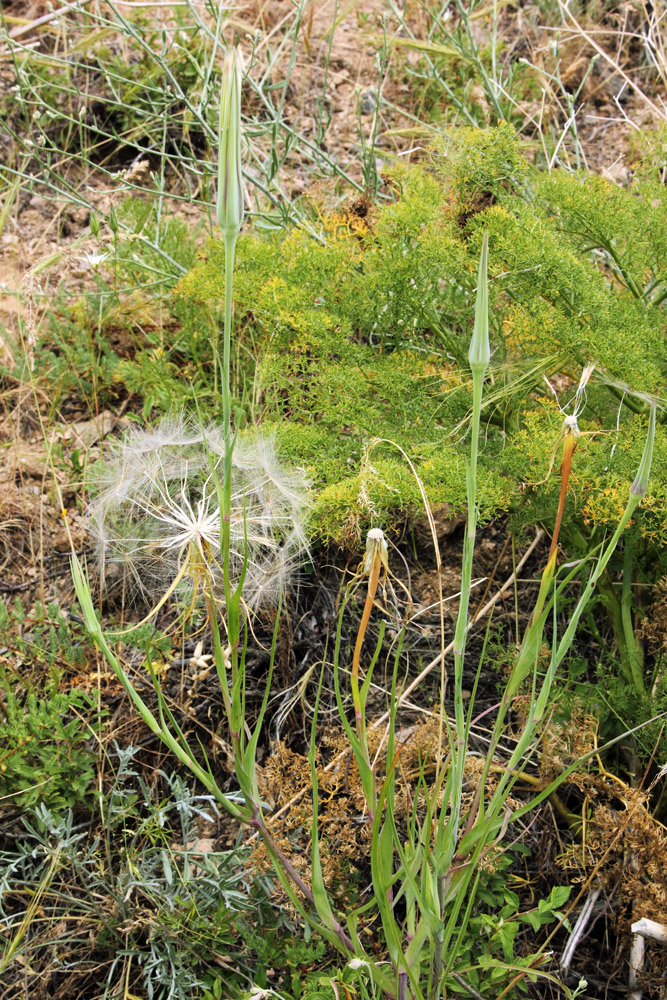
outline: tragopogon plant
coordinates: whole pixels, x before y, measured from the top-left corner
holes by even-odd
[[[213,647],[240,794],[223,793],[211,769],[190,746],[162,694],[156,674],[157,713],[143,700],[107,641],[96,615],[87,582],[78,560],[73,559],[74,583],[88,628],[150,729],[197,777],[223,807],[262,836],[285,891],[306,922],[371,976],[376,989],[391,999],[438,1000],[456,984],[476,996],[469,979],[480,970],[461,947],[476,901],[482,867],[493,859],[509,824],[543,799],[558,782],[518,808],[510,794],[534,748],[549,709],[553,683],[597,583],[646,490],[653,452],[655,409],[651,409],[644,455],[624,512],[612,537],[601,547],[562,637],[554,633],[547,667],[542,652],[546,621],[555,614],[564,587],[580,569],[578,565],[559,580],[555,557],[549,558],[537,603],[498,706],[488,751],[477,768],[474,794],[469,796],[466,769],[470,762],[475,696],[465,699],[463,680],[478,510],[477,460],[484,387],[490,356],[488,331],[487,240],[482,241],[473,338],[469,355],[472,384],[471,448],[467,474],[467,519],[458,620],[454,637],[453,722],[443,714],[447,754],[431,784],[421,774],[418,793],[407,817],[397,815],[396,770],[400,756],[396,732],[400,695],[398,654],[395,658],[385,756],[379,765],[368,744],[367,704],[374,668],[381,650],[383,630],[370,663],[361,663],[363,637],[385,555],[379,537],[367,563],[369,595],[352,661],[351,682],[354,721],[350,723],[343,675],[342,632],[339,628],[335,656],[335,685],[339,714],[361,779],[369,831],[372,899],[344,916],[337,913],[323,879],[317,810],[316,722],[312,729],[310,755],[313,795],[310,880],[299,873],[267,827],[258,785],[257,748],[271,684],[271,669],[256,724],[251,730],[245,715],[246,678],[240,616],[241,596],[250,567],[250,545],[245,540],[240,572],[234,577],[232,530],[235,456],[229,392],[229,349],[231,333],[232,267],[239,215],[231,201],[228,215],[223,199],[220,218],[225,244],[225,339],[223,357],[222,473],[214,460],[200,466],[199,507],[188,500],[194,516],[188,535],[172,507],[182,488],[183,469],[174,473],[171,486],[143,504],[165,504],[158,519],[167,541],[161,548],[176,555],[178,570],[195,562],[204,582]],[[529,686],[529,706],[509,757],[500,763],[498,751],[508,712],[521,687]],[[216,608],[213,564],[220,558],[225,611],[222,635]],[[235,107],[239,76],[238,64],[229,63],[229,107]],[[232,193],[230,158],[221,156],[222,181]],[[360,921],[371,910],[372,945]],[[517,971],[533,975],[537,970],[524,961]],[[185,546],[191,546],[192,559],[185,562]],[[250,540],[254,529],[252,521],[244,531]],[[215,525],[215,490],[220,521]]]
[[[303,484],[300,477],[282,472],[270,441],[260,437],[238,444],[231,426],[230,365],[234,250],[243,215],[239,157],[240,115],[240,64],[235,53],[226,58],[221,106],[218,216],[225,243],[225,307],[222,376],[223,431],[175,422],[161,424],[155,432],[133,434],[119,446],[107,488],[92,510],[105,558],[133,566],[134,577],[143,585],[149,572],[172,576],[160,604],[186,579],[203,591],[240,794],[223,793],[210,767],[191,746],[163,696],[159,679],[148,660],[157,699],[156,713],[142,697],[107,640],[96,613],[87,576],[76,555],[72,557],[73,582],[86,625],[147,726],[192,773],[232,816],[260,833],[285,885],[298,906],[302,897],[314,905],[312,893],[268,831],[263,818],[256,771],[256,751],[270,689],[276,633],[265,693],[254,730],[250,730],[245,717],[245,655],[240,643],[243,594],[256,604],[280,585],[286,568],[303,542]],[[224,603],[223,634],[217,614],[220,603]],[[346,948],[350,939],[342,932],[341,940]]]
[[[240,55],[236,49],[226,55],[224,67],[220,112],[218,168],[217,219],[224,238],[225,266],[224,335],[221,384],[223,420],[224,462],[222,485],[222,543],[221,550],[223,567],[228,566],[231,540],[230,533],[231,506],[232,502],[231,466],[234,443],[232,438],[230,372],[234,260],[236,244],[243,220],[243,203],[244,195],[240,153],[241,147],[241,68]],[[230,578],[224,578],[225,594],[229,612],[234,616]]]
[[[355,717],[354,726],[348,721],[339,664],[341,659],[340,631],[335,656],[337,704],[358,769],[366,802],[367,822],[372,825],[371,860],[373,896],[390,962],[379,965],[357,931],[360,913],[350,912],[345,923],[355,950],[355,962],[371,976],[377,988],[389,997],[436,1000],[453,990],[477,996],[482,969],[467,944],[483,866],[493,862],[509,824],[534,807],[556,788],[574,766],[524,806],[512,801],[512,790],[535,750],[550,704],[556,672],[570,649],[582,614],[588,605],[596,585],[647,488],[655,433],[655,407],[650,408],[644,455],[615,533],[601,548],[561,638],[556,633],[556,612],[563,589],[580,570],[579,565],[558,580],[555,544],[548,559],[536,604],[499,704],[486,756],[480,759],[471,748],[475,693],[465,701],[463,679],[478,506],[476,470],[484,384],[490,358],[487,294],[487,241],[484,237],[480,261],[474,333],[469,353],[473,402],[470,458],[467,473],[468,517],[464,543],[461,596],[453,646],[454,670],[454,718],[450,721],[443,712],[449,751],[432,784],[420,779],[420,793],[407,817],[396,808],[396,770],[401,758],[395,731],[400,697],[397,656],[391,692],[386,751],[380,763],[369,751],[366,705],[383,635],[362,679],[356,650],[350,681]],[[313,820],[313,891],[319,920],[330,940],[341,943],[340,919],[333,914],[321,876],[317,819]],[[539,971],[540,955],[506,961],[494,960],[486,968],[493,989],[504,980],[540,975],[553,980],[548,971]],[[528,711],[508,757],[499,752],[507,714],[516,696],[527,687],[530,693]],[[555,619],[549,664],[544,668],[542,654],[545,624],[550,614]],[[573,451],[568,440],[561,473],[566,485]],[[311,746],[312,784],[317,785],[314,750]],[[560,503],[555,525],[563,514]],[[478,678],[484,654],[476,667]],[[469,781],[475,782],[471,798]]]

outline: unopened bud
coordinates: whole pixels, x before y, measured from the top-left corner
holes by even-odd
[[[488,322],[488,234],[485,234],[483,240],[478,275],[477,294],[475,312],[474,330],[469,351],[469,364],[473,373],[486,371],[490,361],[490,348]]]
[[[630,488],[630,494],[641,498],[645,497],[647,492],[652,462],[656,425],[656,406],[652,402],[650,410],[649,424],[643,454],[637,474]]]
[[[218,164],[217,219],[218,224],[224,235],[237,235],[243,222],[244,208],[243,184],[241,166],[241,58],[239,50],[235,49],[227,53],[224,64],[220,108]]]

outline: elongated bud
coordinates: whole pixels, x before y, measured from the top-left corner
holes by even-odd
[[[649,423],[646,440],[642,457],[635,479],[630,488],[630,494],[642,498],[646,496],[650,474],[652,461],[656,426],[656,408],[655,404],[651,404]]]
[[[473,373],[484,373],[488,367],[490,360],[490,348],[488,324],[488,234],[484,234],[478,274],[477,294],[475,312],[474,330],[469,351],[469,364]]]
[[[241,164],[241,77],[242,71],[241,56],[237,48],[227,53],[224,64],[221,94],[218,161],[217,222],[224,235],[229,236],[237,235],[242,225],[244,213],[244,200]]]

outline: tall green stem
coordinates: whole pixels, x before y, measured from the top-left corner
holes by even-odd
[[[466,472],[467,508],[467,524],[463,550],[460,601],[454,639],[454,697],[456,737],[452,748],[453,792],[452,813],[456,818],[450,829],[456,830],[458,823],[465,757],[465,712],[462,693],[463,687],[463,669],[468,621],[469,603],[478,514],[477,497],[477,470],[483,387],[486,372],[490,362],[490,349],[488,319],[488,233],[483,238],[479,264],[474,326],[469,352],[469,362],[472,374],[473,396],[470,456]],[[440,870],[443,876],[449,867],[455,848],[454,842],[450,842],[445,868]]]
[[[242,570],[238,585],[232,591],[231,572],[231,551],[232,459],[234,444],[231,415],[231,343],[233,300],[233,278],[236,241],[243,223],[244,209],[244,197],[241,161],[241,105],[242,61],[238,49],[229,49],[225,58],[222,80],[218,150],[218,175],[216,217],[224,239],[225,264],[224,334],[221,386],[223,418],[224,453],[223,481],[221,493],[221,552],[228,637],[231,651],[232,688],[236,687],[238,679],[239,612],[244,574]]]
[[[442,969],[443,955],[451,936],[452,920],[446,932],[444,916],[452,878],[451,868],[458,848],[466,755],[466,723],[463,696],[463,672],[466,638],[469,624],[468,617],[478,514],[477,493],[477,470],[483,387],[490,360],[490,348],[488,322],[488,234],[484,234],[482,245],[478,274],[474,329],[468,356],[472,375],[473,398],[470,455],[466,471],[467,523],[463,549],[460,600],[453,645],[455,737],[450,749],[451,755],[450,810],[447,818],[445,807],[441,810],[436,841],[438,903],[440,920],[435,938],[434,959],[432,966],[433,1000],[439,1000],[442,989]]]
[[[478,513],[478,508],[476,500],[478,448],[484,372],[476,369],[473,373],[473,406],[470,457],[467,473],[467,523],[463,549],[460,601],[455,632],[453,653],[454,661],[454,702],[456,735],[452,755],[452,767],[454,776],[452,812],[460,810],[460,797],[457,793],[463,786],[463,770],[465,763],[465,712],[463,700],[463,675],[470,595]],[[447,861],[447,868],[451,860],[451,856]]]
[[[233,280],[235,251],[238,232],[224,234],[225,258],[225,286],[223,348],[221,387],[223,418],[224,464],[221,512],[221,548],[227,628],[230,651],[232,686],[237,682],[240,633],[240,603],[243,573],[237,586],[233,590],[231,575],[231,519],[232,497],[232,464],[235,439],[231,416],[231,344],[233,301]]]
[[[632,615],[632,589],[634,561],[634,546],[630,538],[626,538],[625,544],[621,604],[621,613],[625,642],[627,651],[628,667],[631,679],[637,691],[643,695],[646,691],[643,674],[643,664],[642,649],[635,636]]]
[[[231,415],[231,341],[233,298],[233,278],[235,251],[237,234],[226,234],[224,238],[225,256],[225,285],[223,351],[221,381],[222,408],[223,412],[224,468],[222,507],[222,560],[224,571],[225,598],[228,610],[231,602],[231,582],[229,569],[230,547],[231,504],[232,491],[231,478],[234,439],[232,434]]]

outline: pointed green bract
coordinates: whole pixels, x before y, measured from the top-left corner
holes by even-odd
[[[649,425],[644,449],[640,465],[635,478],[630,488],[631,495],[640,498],[646,497],[652,462],[655,438],[656,422],[656,406],[652,403],[650,408]]]
[[[490,349],[488,315],[488,233],[483,238],[478,274],[478,279],[474,326],[474,330],[469,350],[469,363],[473,373],[486,371],[490,362]]]
[[[242,225],[244,213],[244,197],[241,164],[241,56],[236,48],[226,54],[224,65],[220,107],[218,165],[217,218],[218,225],[225,236],[237,235]]]

